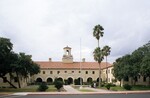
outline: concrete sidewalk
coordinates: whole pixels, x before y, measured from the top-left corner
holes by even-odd
[[[91,90],[97,92],[115,92],[117,91],[112,91],[108,90],[100,89],[88,87],[83,87],[85,88],[81,88],[84,89]]]
[[[81,91],[77,91],[79,90],[73,88],[73,87],[69,85],[65,85],[63,86],[66,91],[66,92],[79,93]]]

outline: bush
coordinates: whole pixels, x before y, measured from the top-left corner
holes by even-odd
[[[106,85],[105,83],[105,87],[109,90],[111,89],[109,88],[113,85],[111,83],[107,83]]]
[[[68,85],[68,80],[66,78],[64,81],[65,86],[66,85]]]
[[[55,80],[54,84],[58,91],[60,91],[60,88],[64,87],[63,86],[63,82],[56,79]]]
[[[127,84],[123,85],[124,89],[129,90],[131,90],[132,86],[131,86]]]
[[[80,81],[77,79],[74,80],[75,85],[80,85]]]
[[[47,87],[46,83],[41,83],[38,88],[37,90],[40,91],[46,91],[48,89],[48,85]]]

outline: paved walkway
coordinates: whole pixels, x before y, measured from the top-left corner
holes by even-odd
[[[81,91],[77,91],[79,90],[73,88],[73,87],[69,85],[65,85],[63,86],[66,91],[69,92],[75,93],[79,93]]]
[[[102,89],[98,89],[89,87],[84,87],[83,89],[91,90],[97,92],[113,92],[115,91],[111,91]]]

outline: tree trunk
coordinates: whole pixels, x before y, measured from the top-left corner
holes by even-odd
[[[99,39],[98,41],[98,48],[99,46]]]
[[[149,76],[148,86],[150,86],[150,78]]]
[[[121,80],[120,82],[120,88],[121,86]]]
[[[131,77],[131,85],[133,85],[133,77]]]
[[[21,88],[19,77],[18,73],[16,72],[17,77],[18,87]]]
[[[11,82],[6,79],[6,83],[7,81],[13,88],[17,89],[18,88],[11,83]],[[0,76],[3,80],[5,78],[2,76]]]
[[[106,73],[107,76],[106,77],[107,81],[106,81],[108,84],[108,71],[107,60],[107,55],[106,57],[106,69],[107,75]]]
[[[136,84],[136,80],[134,78],[134,85],[133,83],[134,87]]]
[[[101,86],[101,63],[99,63],[99,89]]]
[[[121,79],[120,81],[120,88],[121,86]]]

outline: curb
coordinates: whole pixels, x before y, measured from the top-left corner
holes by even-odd
[[[150,94],[150,91],[117,91],[113,92],[22,92],[18,93],[20,92],[16,93],[11,94],[13,93],[9,94],[10,93],[0,93],[0,97],[1,96],[5,95],[3,96],[7,95],[5,96],[10,95],[88,95],[99,94],[103,95],[104,94]]]
[[[132,92],[130,91],[128,92],[87,92],[73,93],[66,93],[68,92],[62,93],[61,92],[59,93],[60,92],[54,93],[28,93],[28,95],[87,95],[100,94],[150,94],[150,91],[143,91],[142,92],[140,91],[141,92],[137,91]]]

